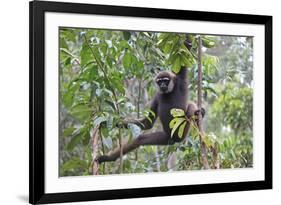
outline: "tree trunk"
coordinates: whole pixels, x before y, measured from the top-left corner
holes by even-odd
[[[99,127],[95,127],[97,128],[94,128],[92,136],[92,155],[93,159],[92,168],[92,174],[94,175],[98,175],[98,173],[99,165],[97,161],[94,160],[97,158],[98,154],[98,139],[99,131],[98,133]]]
[[[120,154],[120,162],[119,173],[122,173],[123,171],[123,149],[122,138],[120,128],[119,128],[118,132],[119,136],[119,140]]]
[[[213,161],[214,167],[215,169],[219,169],[220,167],[220,160],[218,152],[219,148],[218,149],[218,145],[216,142],[213,148],[212,146]]]
[[[201,110],[202,104],[202,40],[200,34],[198,37],[198,109]],[[204,141],[204,131],[202,125],[202,116],[200,112],[199,112],[200,113],[198,116],[198,125],[200,140],[201,148],[200,146],[201,152],[201,157],[204,169],[210,169],[210,167],[207,158],[207,152],[206,145]]]
[[[102,146],[102,151],[104,156],[105,154],[105,149],[103,141],[103,136],[100,129],[99,130],[100,142]],[[106,174],[106,163],[103,163],[103,174]]]

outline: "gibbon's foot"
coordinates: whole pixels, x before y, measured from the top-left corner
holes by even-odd
[[[94,161],[98,162],[99,164],[107,161],[110,161],[108,156],[104,155],[100,156],[98,156]]]
[[[202,109],[200,111],[199,109],[194,112],[194,115],[198,116],[201,111],[202,118],[204,118],[206,112],[204,108],[200,108]]]

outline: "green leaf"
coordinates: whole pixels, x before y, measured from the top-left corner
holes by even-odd
[[[127,31],[123,31],[123,35],[124,39],[128,41],[130,39],[131,35],[131,33]]]
[[[93,126],[96,127],[100,125],[101,123],[106,121],[107,120],[104,116],[100,116],[100,117],[95,118],[93,122]]]
[[[102,126],[100,127],[101,133],[101,135],[104,137],[108,137],[109,135],[109,129],[107,127]]]
[[[171,51],[173,44],[168,42],[168,43],[165,44],[163,48],[163,52],[166,54],[171,53]]]
[[[181,68],[181,59],[179,55],[178,54],[175,58],[173,63],[172,64],[172,71],[175,73],[179,73],[179,72]]]
[[[127,41],[123,40],[121,42],[120,40],[119,46],[121,49],[122,50],[128,48],[130,48],[129,43],[128,45]]]
[[[159,45],[159,47],[161,47],[165,46],[166,42],[173,36],[169,33],[161,33],[159,37],[159,42],[158,40],[157,45]]]
[[[175,132],[181,124],[185,121],[187,120],[184,118],[175,118],[177,119],[175,124],[174,124],[173,128],[171,132],[171,136],[172,138]]]
[[[77,134],[73,136],[69,143],[67,144],[66,148],[68,151],[72,151],[75,146],[83,140],[86,134],[90,134],[83,129],[80,129],[80,130]]]
[[[169,128],[172,129],[175,125],[177,121],[178,118],[175,118],[171,120],[169,124]]]
[[[194,126],[194,124],[191,120],[190,125],[190,130],[189,128],[190,137],[191,135],[193,139],[197,139],[199,136],[199,131],[196,126],[195,124]]]
[[[126,98],[124,97],[122,97],[118,99],[117,104],[121,104],[125,102],[126,102]]]
[[[85,146],[89,144],[90,139],[91,135],[90,137],[90,133],[88,130],[87,134],[84,135],[82,141],[83,145]]]
[[[142,32],[144,35],[150,38],[150,36],[148,32]]]
[[[115,76],[114,76],[111,78],[112,84],[123,96],[125,94],[125,90],[124,86],[119,78]]]
[[[73,29],[66,29],[64,33],[66,37],[69,41],[76,42],[77,35],[74,31]]]
[[[154,111],[148,108],[145,110],[150,113],[148,114],[151,114],[153,117],[154,119],[156,116],[156,115]]]
[[[210,38],[212,37],[208,37],[204,36],[203,38],[202,36],[202,45],[207,48],[211,48],[215,46],[215,41]]]
[[[144,68],[144,62],[142,61],[137,61],[136,63],[136,67],[139,71],[140,70]]]
[[[232,148],[230,151],[231,155],[235,161],[237,159],[235,154]]]
[[[81,77],[83,76],[87,82],[92,82],[98,78],[99,76],[98,69],[99,68],[95,65],[92,64],[88,66],[84,69],[83,74]],[[96,88],[96,85],[98,88],[98,86],[96,83],[94,87]]]
[[[81,61],[81,65],[82,67],[87,65],[89,62],[94,60],[93,56],[92,55],[91,51],[87,44],[88,43],[84,43],[82,47],[81,54],[80,52]]]
[[[144,112],[144,115],[148,121],[152,124],[153,123],[153,119],[157,118],[156,117],[156,115],[151,109],[147,108]]]
[[[73,96],[74,98],[73,93],[74,92],[68,91],[65,93],[64,93],[62,97],[63,103],[67,108],[71,107],[71,106],[73,103]]]
[[[185,114],[184,110],[175,108],[174,108],[170,110],[170,114],[174,117],[181,117],[185,116]]]
[[[60,168],[61,168],[63,172],[68,171],[75,169],[87,169],[88,167],[87,162],[84,160],[79,159],[78,157],[75,157],[67,161],[63,164],[62,165]]]
[[[152,120],[149,115],[145,115],[146,119],[152,124],[153,123]]]
[[[83,104],[79,104],[71,108],[70,114],[74,117],[81,121],[84,120],[90,116],[92,112],[92,108],[91,108],[88,106]]]
[[[112,109],[116,111],[117,109],[115,105],[112,101],[106,100],[104,101],[109,105],[111,105],[109,106],[113,108]]]
[[[111,130],[113,127],[113,123],[114,117],[112,115],[108,115],[107,118],[107,129]]]
[[[69,127],[65,129],[64,130],[62,136],[65,137],[71,136],[76,129],[75,127]]]
[[[187,122],[185,122],[187,121],[183,122],[183,124],[181,124],[180,128],[179,126],[178,134],[179,138],[183,138],[182,137],[184,133],[184,130]]]
[[[122,63],[125,69],[130,69],[131,68],[132,60],[132,55],[128,52],[126,52],[123,58]]]
[[[65,38],[60,38],[60,43],[59,41],[60,45],[59,44],[60,48],[63,48],[68,49],[68,46],[65,40]]]
[[[186,67],[191,67],[193,63],[193,58],[189,57],[188,58],[186,54],[182,54],[181,57],[181,66]]]
[[[108,53],[107,52],[108,46],[109,45],[105,43],[101,43],[101,45],[100,43],[98,47],[100,52],[104,54]]]
[[[64,65],[67,67],[69,66],[70,68],[71,64],[70,66],[71,62],[71,57],[70,57],[66,58]]]
[[[111,98],[113,95],[113,94],[111,90],[104,88],[103,91],[105,91]]]
[[[110,40],[105,40],[105,42],[106,42],[108,47],[111,48],[112,46],[112,41]]]

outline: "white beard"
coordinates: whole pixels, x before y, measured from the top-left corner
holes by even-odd
[[[174,84],[173,80],[170,80],[168,87],[168,89],[166,93],[168,93],[172,92],[174,88]]]

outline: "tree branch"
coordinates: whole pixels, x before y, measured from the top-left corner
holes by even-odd
[[[103,155],[105,155],[105,149],[103,140],[103,136],[100,129],[99,130],[99,134],[101,142]],[[106,163],[103,163],[103,174],[105,174],[105,167]]]
[[[198,37],[198,109],[201,110],[202,106],[202,40],[200,34]],[[210,167],[207,158],[207,154],[206,145],[204,141],[204,133],[202,125],[202,117],[201,112],[199,112],[198,119],[198,125],[200,140],[201,148],[200,146],[201,152],[201,156],[204,169],[210,169]]]

